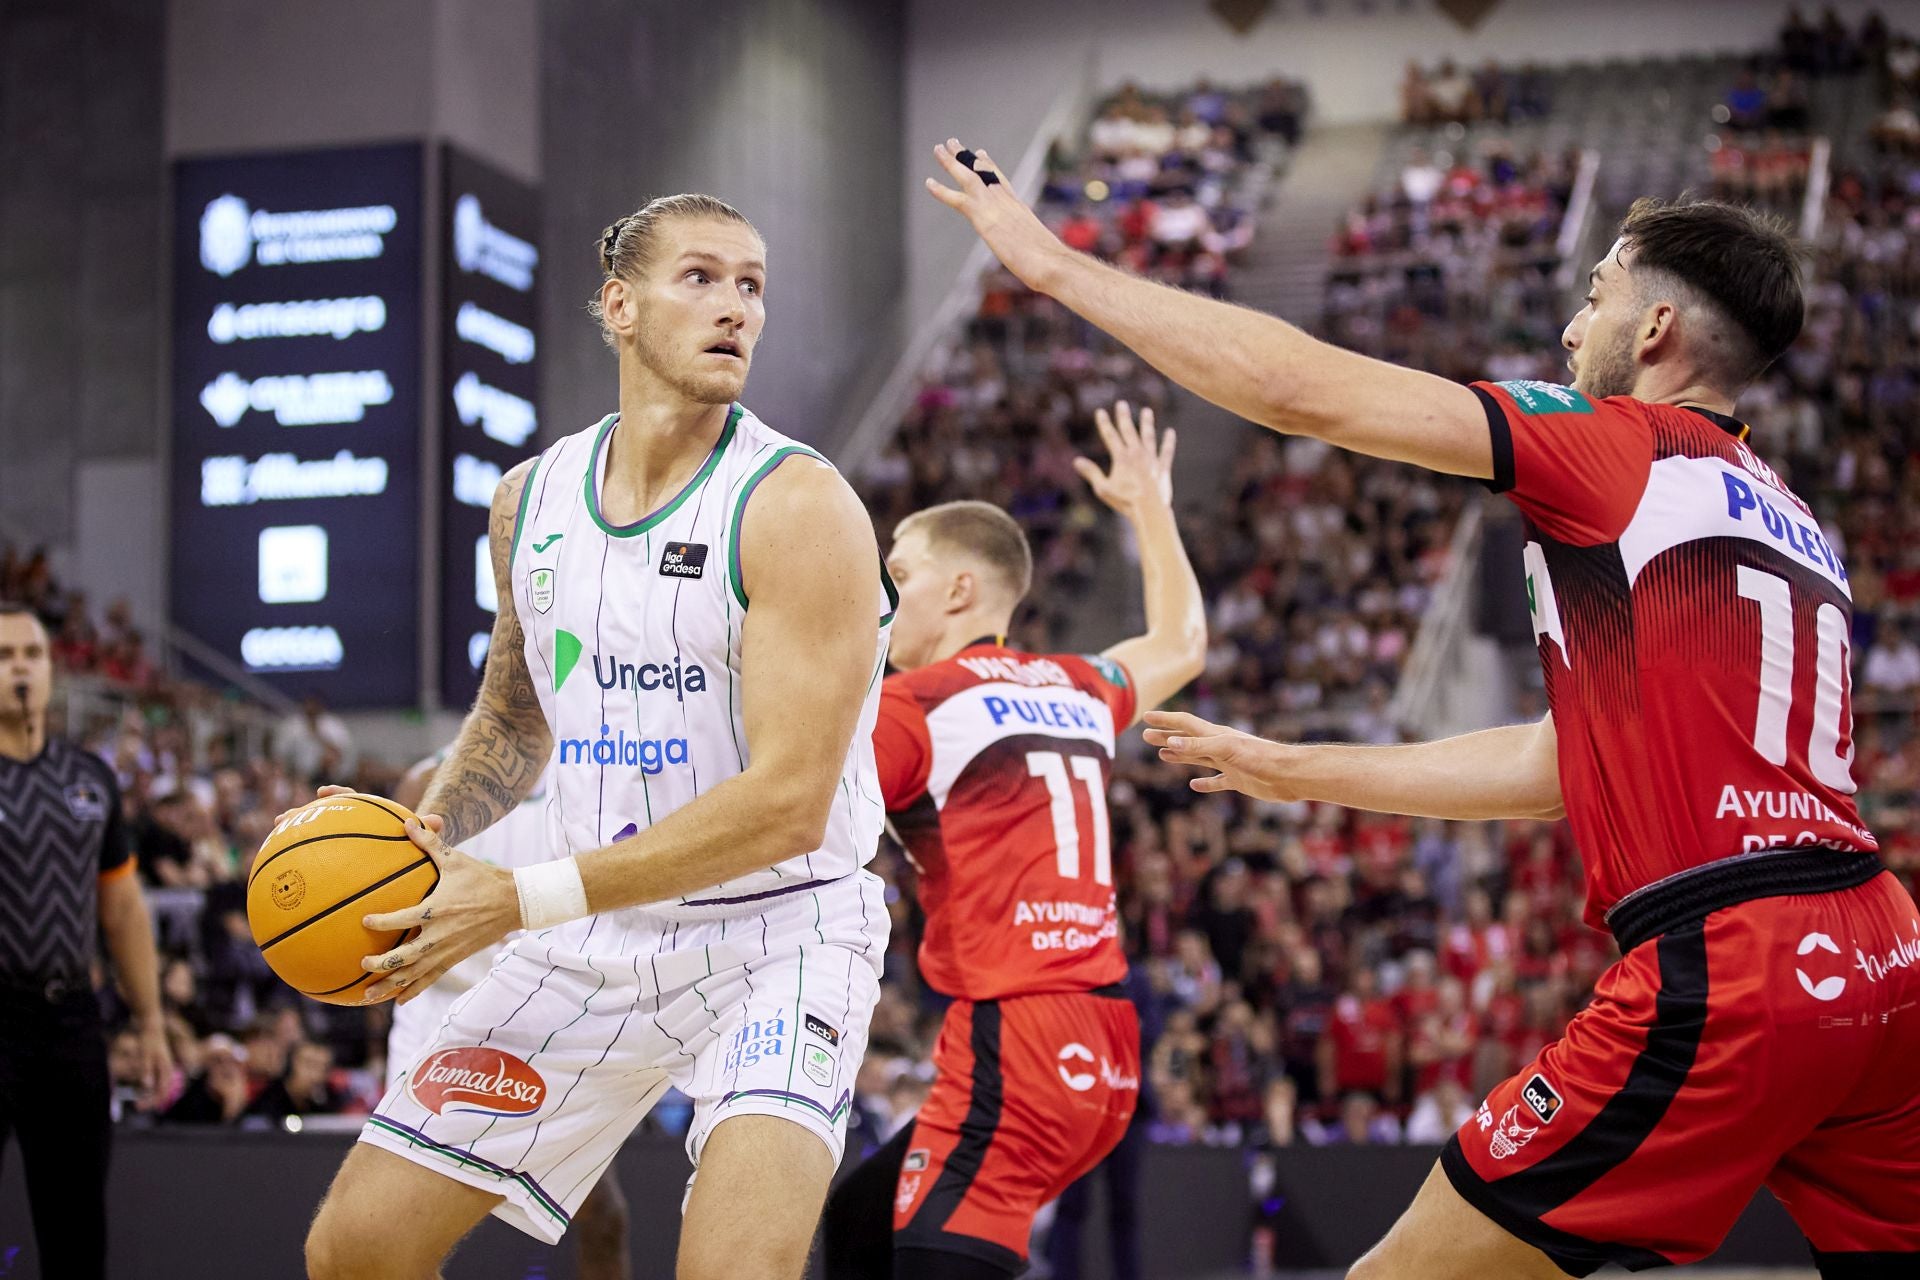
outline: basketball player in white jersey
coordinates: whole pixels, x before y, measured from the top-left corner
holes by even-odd
[[[393,1004],[387,1042],[387,1086],[404,1083],[405,1076],[429,1050],[453,1004],[486,976],[496,955],[491,949],[479,951],[451,968],[409,1002]],[[631,1280],[626,1202],[614,1168],[611,1164],[573,1215],[569,1236],[576,1242],[580,1280]],[[544,814],[548,784],[544,776],[527,797],[503,818],[464,843],[462,853],[510,871],[548,859]],[[417,762],[397,784],[391,798],[408,809],[418,809],[433,776],[448,755],[444,750]]]
[[[841,1145],[888,932],[879,878],[866,870],[883,821],[871,743],[893,605],[867,515],[838,473],[737,403],[764,322],[765,244],[741,214],[709,196],[660,199],[606,229],[596,310],[619,361],[620,411],[509,472],[493,501],[492,544],[501,602],[481,691],[409,834],[440,863],[440,884],[419,908],[369,917],[370,928],[420,931],[367,967],[384,975],[368,999],[411,993],[515,929],[526,930],[449,1014],[426,1055],[381,1102],[322,1205],[306,1242],[309,1273],[320,1280],[419,1280],[488,1212],[543,1240],[556,1241],[620,1144],[671,1083],[696,1103],[686,1146],[697,1171],[686,1198],[677,1273],[683,1280],[798,1280]],[[511,810],[551,760],[553,784],[544,809],[554,860],[508,873],[454,848]]]

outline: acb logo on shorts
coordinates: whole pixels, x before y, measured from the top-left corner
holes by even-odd
[[[439,1050],[420,1063],[408,1077],[408,1092],[419,1105],[436,1115],[462,1111],[501,1116],[528,1115],[540,1109],[547,1091],[543,1078],[526,1061],[493,1047],[467,1046]]]
[[[1563,1099],[1541,1074],[1536,1073],[1529,1078],[1521,1091],[1523,1100],[1542,1122],[1551,1122],[1563,1104]]]

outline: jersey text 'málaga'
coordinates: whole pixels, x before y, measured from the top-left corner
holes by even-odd
[[[1570,387],[1538,382],[1475,383],[1493,434],[1494,488],[1507,493],[1526,517],[1525,571],[1529,603],[1556,732],[1565,808],[1587,868],[1587,922],[1602,928],[1606,911],[1632,891],[1694,866],[1741,854],[1792,847],[1876,849],[1854,803],[1850,660],[1851,599],[1846,570],[1809,509],[1745,443],[1740,423],[1709,411],[1615,397],[1595,402]]]
[[[1102,656],[1026,655],[991,643],[980,643],[942,661],[886,679],[874,736],[882,795],[894,830],[918,869],[920,902],[928,920],[919,955],[922,975],[933,989],[952,996],[982,1001],[1017,995],[1091,990],[1123,979],[1127,965],[1119,942],[1107,798],[1117,731],[1133,719],[1136,694],[1123,668]]]

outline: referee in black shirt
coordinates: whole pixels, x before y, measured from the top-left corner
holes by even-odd
[[[151,924],[122,827],[115,776],[99,758],[46,734],[52,672],[47,632],[36,616],[24,607],[0,603],[0,1159],[10,1136],[17,1135],[21,1147],[42,1274],[53,1280],[95,1280],[106,1275],[106,1182],[110,1141],[109,1082],[101,1014],[91,977],[96,935],[103,937],[124,998],[135,1015],[144,1087],[151,1097],[170,1082],[172,1065],[162,1022]]]

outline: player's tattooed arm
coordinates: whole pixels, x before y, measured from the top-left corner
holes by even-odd
[[[523,630],[516,611],[511,586],[511,554],[522,494],[533,468],[533,459],[512,468],[498,487],[491,506],[489,540],[499,601],[479,694],[444,762],[419,805],[423,814],[441,814],[446,821],[441,836],[448,845],[458,845],[499,820],[532,790],[551,753],[552,739],[525,656]]]
[[[1004,181],[986,185],[976,170],[994,167],[984,151],[975,151],[973,171],[959,162],[957,138],[934,150],[952,186],[929,177],[926,185],[933,196],[965,217],[1004,265],[1034,291],[1046,294],[1124,343],[1171,380],[1246,419],[1285,433],[1311,436],[1360,453],[1484,480],[1494,476],[1492,436],[1480,400],[1462,384],[1337,348],[1276,317],[1144,279],[1064,246]]]
[[[1268,802],[1320,801],[1368,811],[1457,820],[1556,819],[1565,815],[1558,769],[1557,733],[1550,713],[1539,722],[1497,727],[1436,741],[1393,745],[1295,744],[1274,742],[1180,713],[1156,712],[1148,714],[1145,738],[1165,762],[1214,771],[1189,783],[1198,792],[1236,791]]]

